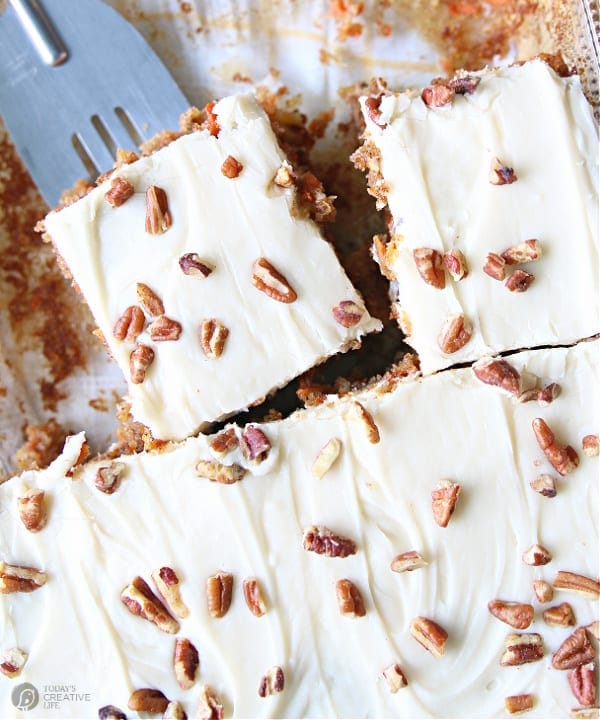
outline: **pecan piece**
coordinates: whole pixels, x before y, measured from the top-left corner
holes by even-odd
[[[336,438],[331,438],[320,450],[311,467],[311,472],[316,478],[320,479],[330,470],[340,454],[342,445],[340,440]]]
[[[264,461],[267,457],[271,448],[271,444],[265,433],[259,428],[253,425],[247,425],[242,432],[240,442],[240,447],[243,455],[246,460],[260,462]]]
[[[341,579],[336,582],[336,593],[339,611],[341,615],[352,618],[363,617],[366,613],[366,608],[361,593],[355,584],[348,579]]]
[[[398,573],[408,572],[425,567],[429,565],[417,551],[408,551],[394,557],[390,565],[391,570]]]
[[[535,239],[529,239],[524,242],[506,249],[501,255],[507,265],[521,264],[538,260],[541,256],[541,248],[539,240]]]
[[[557,572],[553,585],[555,589],[571,591],[577,593],[590,597],[594,599],[600,597],[600,582],[579,574],[561,570]]]
[[[274,300],[287,304],[292,303],[297,299],[297,294],[288,281],[270,262],[263,257],[256,259],[253,265],[252,284],[259,290]]]
[[[150,234],[160,234],[166,231],[172,224],[172,219],[169,209],[167,195],[164,189],[153,185],[148,188],[146,192],[146,206],[145,231]]]
[[[118,488],[127,466],[122,462],[115,461],[105,466],[99,467],[94,478],[94,484],[97,489],[106,494],[113,494]]]
[[[176,701],[170,701],[162,716],[162,720],[187,720],[187,715],[183,707],[180,702]]]
[[[137,615],[153,623],[161,630],[166,633],[175,634],[179,629],[179,623],[169,613],[167,609],[161,601],[152,591],[145,581],[137,575],[133,580],[131,584],[125,587],[121,594],[121,600],[132,614]]]
[[[43,586],[47,580],[47,574],[29,566],[11,565],[0,560],[0,594],[8,594],[18,592],[32,592]]]
[[[292,166],[286,161],[284,161],[277,171],[273,179],[273,183],[280,187],[289,188],[293,186],[294,182],[294,175]]]
[[[226,340],[229,334],[229,330],[215,318],[210,318],[202,321],[200,329],[200,342],[203,352],[208,358],[215,359],[220,357],[223,353]]]
[[[157,342],[170,341],[177,341],[181,335],[182,327],[180,323],[164,315],[160,315],[148,328],[151,339]]]
[[[380,435],[379,430],[370,412],[358,401],[352,401],[350,408],[350,413],[351,417],[360,420],[363,424],[366,430],[368,440],[372,444],[377,444],[380,440]]]
[[[278,666],[274,666],[262,677],[259,686],[258,693],[260,697],[265,697],[282,692],[284,688],[285,680],[282,668]]]
[[[534,696],[531,694],[519,694],[521,695],[507,696],[504,700],[505,710],[511,715],[529,711],[534,708]]]
[[[543,580],[534,580],[532,585],[535,595],[539,603],[546,603],[552,601],[554,594],[552,586],[547,582]]]
[[[195,681],[196,675],[199,665],[199,655],[196,648],[188,638],[177,638],[176,640],[173,661],[174,673],[179,686],[184,690],[191,688]]]
[[[213,436],[209,442],[209,446],[214,455],[220,458],[227,454],[233,449],[238,446],[239,442],[235,429],[231,427]]]
[[[218,122],[218,115],[214,112],[214,108],[216,104],[216,101],[210,101],[205,107],[205,111],[207,119],[207,128],[212,136],[218,137],[221,129]]]
[[[172,613],[178,617],[183,619],[189,616],[189,609],[181,599],[180,590],[180,581],[176,572],[171,568],[167,566],[163,566],[153,571],[151,574],[152,579],[159,593]]]
[[[395,694],[399,690],[407,686],[408,682],[406,676],[398,664],[394,663],[387,667],[381,672],[387,683],[391,693]]]
[[[169,703],[167,698],[159,689],[145,688],[141,688],[133,692],[130,696],[128,703],[128,707],[132,710],[139,712],[145,712],[153,714],[159,714],[164,713]]]
[[[334,533],[329,529],[325,527],[310,526],[304,531],[303,542],[303,546],[305,550],[325,555],[329,557],[338,557],[343,558],[356,553],[356,544],[350,539]]]
[[[438,289],[443,289],[445,286],[445,278],[444,263],[442,254],[435,249],[424,247],[413,249],[413,258],[418,272],[422,279],[428,284]]]
[[[16,647],[14,647],[3,652],[0,658],[0,672],[11,679],[19,676],[28,658],[28,653]]]
[[[504,259],[498,253],[490,252],[487,256],[482,270],[489,276],[494,279],[501,281],[505,279],[506,275],[505,267],[506,263]]]
[[[488,178],[490,183],[494,185],[505,185],[514,183],[518,178],[513,168],[503,164],[496,156],[491,160],[491,164]]]
[[[206,261],[201,259],[198,253],[188,253],[181,256],[178,261],[180,268],[185,275],[189,276],[207,278],[213,271],[215,267]]]
[[[522,558],[525,563],[532,566],[540,566],[548,564],[552,559],[550,552],[544,547],[538,544],[533,544],[523,553]]]
[[[365,109],[368,116],[374,124],[383,129],[388,125],[381,122],[382,113],[380,108],[380,104],[384,94],[380,94],[376,96],[370,96],[365,99],[364,104]]]
[[[569,636],[564,641],[552,657],[551,663],[554,668],[560,670],[572,669],[590,662],[594,660],[595,656],[595,651],[589,639],[584,627],[579,627]]]
[[[450,275],[454,281],[458,282],[467,277],[469,273],[467,263],[463,253],[458,248],[454,248],[444,254],[443,259],[443,263],[446,270]]]
[[[196,463],[195,470],[196,474],[209,480],[223,484],[232,484],[243,479],[246,473],[246,469],[237,464],[225,465],[216,461],[201,460]]]
[[[600,444],[599,435],[589,434],[584,436],[582,440],[582,448],[585,455],[589,457],[594,457],[599,455],[600,451]]]
[[[145,316],[141,308],[136,305],[133,305],[126,308],[123,313],[116,322],[113,329],[113,335],[116,339],[128,342],[133,342],[144,329],[145,321]]]
[[[99,720],[127,720],[126,714],[119,708],[113,705],[108,705],[101,707],[98,711],[98,716]]]
[[[480,83],[480,78],[472,75],[460,75],[449,80],[445,84],[453,90],[457,94],[472,94]]]
[[[520,395],[521,380],[520,373],[504,359],[498,358],[483,357],[472,365],[472,369],[476,377],[482,382],[490,385],[497,386],[504,390],[510,394],[516,396]]]
[[[155,355],[152,348],[143,344],[138,344],[134,349],[130,355],[129,364],[131,381],[135,384],[139,384],[143,382],[145,378],[148,369],[154,361]]]
[[[515,666],[537,661],[542,660],[544,653],[543,642],[541,636],[537,633],[517,634],[511,633],[505,638],[504,645],[505,649],[500,661],[500,666]]]
[[[453,354],[466,345],[472,336],[473,329],[470,323],[463,314],[456,314],[448,317],[443,324],[438,339],[438,344],[443,352],[449,354]]]
[[[556,496],[557,492],[554,478],[548,474],[540,474],[529,483],[532,489],[545,497],[552,498]]]
[[[600,707],[596,706],[588,707],[575,708],[571,710],[570,717],[575,718],[582,720],[598,720],[600,717]]]
[[[360,321],[364,313],[364,309],[354,301],[350,300],[343,300],[332,308],[332,313],[337,323],[347,328],[357,325]]]
[[[455,94],[455,90],[443,84],[435,84],[424,88],[421,94],[422,100],[427,107],[441,107],[451,103]]]
[[[47,521],[47,516],[45,506],[45,490],[34,488],[30,488],[21,496],[17,500],[19,516],[26,529],[31,532],[37,532],[43,529]]]
[[[266,613],[266,606],[260,586],[256,578],[251,577],[243,579],[243,592],[246,603],[253,616],[260,617]]]
[[[199,720],[222,720],[224,714],[222,702],[215,692],[209,686],[203,685],[200,692],[199,702],[195,716]]]
[[[130,182],[123,178],[119,177],[113,177],[110,182],[110,188],[105,194],[105,201],[113,207],[118,207],[124,204],[134,193],[134,187]]]
[[[234,179],[238,177],[241,173],[243,169],[243,164],[238,161],[237,159],[230,155],[228,155],[221,167],[221,171],[224,176],[230,179]]]
[[[417,641],[437,658],[443,656],[448,635],[444,628],[434,621],[425,617],[420,616],[412,620],[410,624],[410,631],[412,635]]]
[[[450,518],[454,511],[461,489],[460,485],[448,480],[442,480],[432,492],[432,511],[435,522],[444,529],[448,525]]]
[[[586,707],[595,705],[596,699],[596,674],[594,661],[580,665],[568,674],[568,680],[572,691],[579,704]]]
[[[514,270],[505,282],[505,287],[512,292],[524,292],[528,289],[535,279],[534,275],[523,270]]]
[[[553,626],[561,626],[563,627],[574,626],[576,623],[575,617],[573,609],[569,603],[564,602],[559,605],[546,609],[543,613],[543,619],[546,624]]]
[[[575,450],[570,446],[563,446],[556,441],[554,434],[546,422],[541,418],[535,418],[532,423],[533,429],[538,443],[548,460],[558,473],[563,476],[573,471],[579,464],[579,458]]]
[[[233,575],[229,573],[224,573],[221,572],[209,577],[206,582],[206,591],[208,611],[212,618],[221,618],[226,614],[230,607],[232,598],[233,582]]]
[[[518,630],[523,630],[529,627],[533,619],[534,609],[532,605],[523,603],[502,601],[503,600],[495,599],[488,603],[488,609],[490,613],[503,622]]]
[[[149,286],[144,283],[136,283],[136,291],[140,305],[147,314],[152,317],[157,317],[163,315],[165,311],[164,305],[161,299]]]

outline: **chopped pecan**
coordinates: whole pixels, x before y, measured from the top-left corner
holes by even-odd
[[[387,667],[381,672],[387,683],[391,693],[395,694],[399,690],[407,686],[408,682],[404,673],[398,664],[394,663]]]
[[[227,613],[231,605],[233,586],[233,575],[229,573],[220,572],[209,577],[206,582],[206,591],[208,611],[212,618],[221,618]]]
[[[590,662],[594,660],[595,656],[595,651],[589,639],[584,627],[579,627],[569,636],[564,641],[552,657],[551,663],[554,668],[560,670],[572,669]]]
[[[444,254],[443,259],[443,263],[446,270],[450,275],[454,281],[458,282],[467,277],[469,273],[467,263],[463,253],[458,248],[454,248]]]
[[[164,315],[160,315],[148,328],[151,339],[158,342],[167,341],[177,341],[181,335],[182,327],[180,323]]]
[[[250,577],[243,580],[243,592],[246,603],[248,607],[254,616],[260,617],[266,613],[266,606],[260,586],[256,578]]]
[[[532,605],[523,603],[502,601],[503,600],[495,599],[488,603],[488,609],[490,613],[503,622],[518,630],[523,630],[529,627],[533,619],[534,609]]]
[[[212,481],[224,484],[232,484],[243,479],[246,473],[246,469],[237,464],[227,465],[215,461],[201,460],[195,465],[195,471],[199,476],[207,478]]]
[[[108,705],[101,707],[98,711],[98,716],[99,720],[127,720],[126,714],[119,708],[113,705]]]
[[[114,461],[107,465],[99,467],[94,478],[94,484],[97,489],[106,494],[113,494],[118,488],[127,466],[122,462]]]
[[[556,440],[554,434],[546,422],[541,418],[535,418],[532,423],[533,429],[538,443],[548,460],[559,474],[563,476],[573,471],[579,464],[579,459],[575,450],[570,446],[562,446]]]
[[[434,249],[425,247],[420,247],[413,250],[413,258],[417,269],[422,279],[428,284],[438,289],[443,289],[445,286],[445,279],[444,262],[442,254],[438,251]]]
[[[235,428],[231,427],[220,432],[211,438],[209,442],[209,446],[211,450],[217,457],[221,458],[240,444],[238,438]]]
[[[220,131],[220,127],[218,121],[218,117],[214,110],[215,104],[216,106],[216,101],[210,101],[205,107],[205,111],[207,119],[207,128],[212,136],[218,137]]]
[[[438,337],[438,344],[443,352],[449,354],[453,354],[466,345],[471,338],[473,330],[471,325],[462,313],[448,317],[444,322]]]
[[[546,624],[553,626],[559,626],[566,627],[575,625],[576,621],[573,609],[569,603],[564,602],[559,605],[548,608],[543,613],[543,619]]]
[[[528,289],[535,279],[534,275],[523,270],[514,270],[505,282],[505,287],[512,292],[524,292]]]
[[[188,276],[206,278],[213,272],[214,266],[206,261],[201,259],[198,253],[188,253],[183,255],[179,259],[179,266],[183,273]]]
[[[557,572],[553,585],[555,589],[571,591],[577,593],[593,598],[598,598],[600,595],[600,582],[591,578],[579,574],[561,570]]]
[[[473,75],[460,75],[445,82],[445,84],[453,90],[457,94],[472,94],[480,83],[480,78]]]
[[[521,264],[538,260],[541,256],[541,246],[539,240],[535,239],[529,239],[512,247],[508,248],[501,254],[507,265]]]
[[[271,444],[265,433],[258,427],[254,425],[247,425],[243,430],[241,435],[240,446],[244,458],[249,461],[255,461],[260,463],[266,459],[271,449]]]
[[[448,525],[450,518],[454,511],[461,489],[460,485],[448,480],[441,480],[432,492],[432,509],[434,520],[439,526],[444,528]]]
[[[582,448],[585,455],[589,457],[594,457],[599,455],[600,451],[600,444],[599,435],[589,434],[584,436],[582,440]]]
[[[537,661],[542,660],[544,653],[543,642],[541,636],[537,633],[527,633],[522,635],[511,633],[506,638],[504,642],[505,649],[500,661],[500,666],[515,666]]]
[[[0,594],[8,594],[18,592],[32,592],[43,586],[47,580],[47,574],[29,566],[11,565],[0,560]]]
[[[47,521],[47,515],[45,507],[45,491],[37,488],[30,488],[21,496],[17,500],[19,516],[26,529],[31,532],[37,532],[43,529]]]
[[[180,590],[180,581],[178,575],[171,567],[163,566],[153,571],[151,574],[152,579],[159,593],[172,613],[182,619],[188,617],[189,613],[189,609],[181,599]]]
[[[146,192],[146,206],[145,229],[148,234],[160,234],[166,231],[172,224],[172,219],[170,214],[166,192],[161,188],[153,185],[148,188]]]
[[[571,718],[575,718],[581,720],[598,720],[600,717],[600,707],[596,706],[586,707],[575,708],[571,710],[570,715]]]
[[[277,171],[273,179],[274,184],[278,185],[279,187],[288,188],[292,187],[294,183],[294,175],[292,166],[286,161],[284,161]]]
[[[493,252],[487,254],[483,269],[486,274],[496,280],[501,281],[505,279],[506,275],[505,267],[506,263],[502,256]]]
[[[136,576],[130,585],[124,588],[121,594],[121,599],[131,613],[139,616],[154,624],[165,633],[174,634],[179,631],[179,623],[170,614],[159,598],[155,595],[145,581],[141,577]]]
[[[539,395],[539,388],[535,387],[526,390],[520,393],[517,397],[517,403],[523,403],[530,402],[538,399]]]
[[[533,580],[533,587],[534,593],[539,603],[546,603],[552,601],[554,594],[552,586],[547,582],[543,580]]]
[[[455,94],[455,90],[443,84],[435,84],[424,88],[421,94],[422,100],[427,107],[441,107],[451,103]]]
[[[554,478],[548,474],[540,474],[529,483],[532,489],[545,497],[552,498],[556,496],[557,492]]]
[[[340,614],[346,617],[356,618],[365,616],[366,610],[362,596],[356,585],[350,579],[341,579],[336,582],[336,593]]]
[[[421,616],[412,620],[410,624],[410,631],[413,637],[425,648],[438,658],[444,654],[445,646],[448,636],[446,630],[433,620]]]
[[[425,567],[429,565],[417,551],[408,551],[394,557],[390,565],[391,570],[398,573],[408,572]]]
[[[202,320],[200,331],[200,342],[203,352],[208,358],[215,359],[220,357],[223,353],[226,340],[229,334],[228,328],[214,318]]]
[[[259,696],[263,698],[283,691],[285,682],[284,675],[282,668],[278,666],[273,666],[261,679],[258,691]]]
[[[364,105],[367,114],[373,123],[382,129],[384,129],[387,124],[381,122],[382,113],[380,107],[381,100],[385,96],[382,94],[365,98]]]
[[[126,308],[123,313],[116,322],[113,329],[113,335],[116,339],[128,342],[133,342],[144,329],[145,321],[145,316],[141,308],[136,305],[133,305]]]
[[[346,328],[349,328],[358,324],[360,321],[364,313],[364,309],[354,301],[350,300],[343,300],[331,309],[336,322]]]
[[[131,381],[135,384],[139,384],[143,382],[145,378],[148,369],[154,361],[155,354],[152,348],[143,344],[138,344],[130,354],[129,364]]]
[[[514,183],[518,178],[513,168],[508,166],[503,163],[496,156],[491,160],[491,164],[488,178],[490,183],[494,185],[505,185]]]
[[[187,715],[181,703],[177,701],[170,701],[162,716],[162,720],[187,720]]]
[[[134,187],[130,182],[123,178],[119,177],[113,177],[110,182],[110,188],[105,194],[105,201],[110,205],[114,207],[118,207],[124,204],[134,193]]]
[[[293,303],[297,298],[297,294],[288,281],[269,261],[262,257],[256,260],[253,265],[252,284],[259,290],[274,300],[284,303]]]
[[[28,654],[19,648],[15,647],[3,652],[0,656],[0,672],[11,679],[19,676],[28,658]]]
[[[475,375],[480,381],[493,386],[498,386],[512,395],[518,396],[520,392],[521,382],[521,378],[519,372],[505,360],[500,358],[483,357],[473,364],[472,369]]]
[[[538,544],[533,544],[523,553],[522,558],[525,563],[532,566],[540,566],[548,564],[552,559],[551,553],[544,547]]]
[[[320,480],[331,468],[337,459],[341,451],[342,444],[340,440],[336,438],[331,438],[320,450],[312,465],[311,470],[312,474]]]
[[[164,305],[161,299],[149,286],[144,283],[136,283],[136,291],[140,305],[147,314],[152,317],[157,317],[163,315],[165,311]]]
[[[358,401],[352,401],[350,408],[350,416],[357,419],[362,422],[366,430],[368,439],[370,443],[375,444],[379,443],[380,439],[380,435],[379,430],[370,412]]]
[[[521,695],[508,696],[504,698],[504,703],[507,713],[511,714],[517,714],[531,710],[534,706],[534,696],[531,694],[519,694]]]
[[[217,694],[209,686],[205,685],[201,687],[198,708],[197,706],[195,717],[199,720],[222,720],[224,715],[223,706],[221,701]]]
[[[188,638],[177,638],[176,640],[173,661],[174,673],[179,686],[184,690],[191,688],[195,681],[196,675],[199,665],[199,655],[196,648]]]
[[[338,557],[343,558],[356,553],[356,544],[350,539],[334,533],[329,529],[325,527],[311,526],[305,529],[303,539],[303,546],[305,550],[325,555],[329,557]]]
[[[238,161],[237,159],[230,155],[229,155],[222,164],[221,169],[222,174],[226,177],[230,179],[234,179],[238,177],[241,173],[243,169],[243,164]]]
[[[141,688],[133,692],[130,696],[128,703],[128,707],[132,710],[139,712],[144,712],[154,714],[159,714],[164,713],[169,703],[167,698],[159,689],[145,688]]]
[[[568,674],[568,681],[574,696],[581,705],[586,707],[593,706],[596,701],[596,671],[594,662],[590,662],[579,666]]]

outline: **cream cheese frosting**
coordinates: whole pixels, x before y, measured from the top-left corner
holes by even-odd
[[[583,94],[578,76],[562,78],[540,59],[516,66],[490,70],[471,76],[480,80],[474,91],[455,95],[450,102],[439,107],[427,106],[417,91],[383,95],[375,112],[368,110],[366,97],[361,99],[368,143],[375,145],[381,177],[372,190],[386,199],[394,221],[384,260],[387,272],[395,279],[398,298],[396,314],[411,346],[418,352],[424,374],[491,353],[537,346],[570,343],[599,332],[598,135],[591,108]],[[489,253],[499,254],[529,239],[538,239],[541,256],[537,261],[505,267],[506,278],[517,268],[533,275],[535,279],[525,292],[513,292],[483,271]],[[456,249],[462,252],[470,274],[457,282],[447,273],[444,290],[425,283],[418,271],[412,254],[416,248],[430,248],[442,255]],[[447,318],[462,314],[472,327],[472,338],[456,352],[442,351],[438,339]],[[503,185],[492,184],[488,176],[495,159],[515,172],[517,181]]]
[[[41,697],[27,717],[96,717],[99,708],[112,703],[127,713],[129,695],[138,688],[158,688],[194,716],[202,686],[209,685],[220,697],[227,717],[504,717],[504,697],[530,692],[536,700],[530,717],[563,717],[576,705],[565,672],[551,668],[551,656],[575,628],[547,626],[541,611],[566,600],[573,606],[578,627],[598,619],[598,602],[576,594],[556,591],[553,603],[538,604],[532,589],[533,579],[553,580],[560,569],[598,577],[598,458],[582,454],[581,439],[599,428],[598,341],[570,347],[525,352],[508,357],[526,387],[559,383],[563,391],[549,406],[517,401],[497,387],[482,383],[469,367],[400,383],[389,393],[378,387],[296,413],[285,420],[258,426],[272,446],[263,462],[247,461],[237,447],[219,460],[246,468],[244,479],[228,486],[198,476],[194,469],[199,461],[216,461],[210,436],[193,437],[162,452],[119,457],[125,469],[114,495],[98,491],[93,480],[107,461],[86,463],[69,478],[84,439],[83,434],[70,438],[62,455],[45,471],[25,473],[0,486],[0,560],[46,571],[47,583],[32,593],[0,595],[0,650],[18,647],[29,655],[20,677],[12,680],[0,675],[0,716],[18,716],[10,697],[18,683],[32,683]],[[176,636],[129,612],[119,595],[137,574],[152,586],[151,573],[164,565],[180,577],[181,596],[189,611]],[[491,615],[486,605],[494,598],[533,604],[536,613],[530,629],[543,637],[544,655],[541,661],[505,668],[499,662],[510,627]],[[531,422],[543,417],[560,442],[575,447],[580,465],[567,477],[559,477],[536,442]],[[323,526],[356,544],[356,553],[346,557],[328,557],[303,549],[303,535],[310,526]],[[200,665],[195,684],[185,691],[177,684],[172,665],[176,637],[187,637],[199,651]],[[17,516],[17,499],[31,488],[45,489],[48,519],[40,533],[28,532]],[[233,574],[232,606],[221,619],[208,615],[205,580],[219,571]],[[412,638],[408,625],[418,616],[434,620],[449,633],[444,655],[437,659]],[[447,527],[439,527],[432,517],[432,491],[442,479],[460,483],[462,493]],[[350,579],[362,594],[367,614],[353,618],[340,615],[335,586],[339,579]],[[241,585],[246,577],[258,578],[266,603],[266,614],[256,618],[245,604]],[[418,551],[428,564],[411,572],[397,573],[389,569],[392,558],[407,551]],[[284,691],[264,698],[258,695],[261,678],[274,666],[283,669]],[[533,567],[522,561],[523,552],[538,542],[553,556],[549,565]],[[393,694],[381,672],[396,662],[407,677],[408,686]],[[529,486],[540,472],[556,476],[557,497],[544,497]],[[313,471],[315,459],[331,440],[340,449],[326,473]],[[72,688],[76,696],[51,707],[53,688]]]
[[[332,247],[324,241],[315,223],[299,216],[294,187],[280,187],[273,178],[285,162],[266,115],[251,95],[224,98],[213,107],[220,129],[216,138],[206,130],[185,135],[147,157],[119,168],[113,175],[132,184],[135,193],[119,207],[112,207],[104,198],[111,185],[110,178],[79,201],[47,216],[44,226],[89,305],[110,351],[128,379],[133,417],[148,426],[156,438],[185,438],[207,423],[246,408],[324,358],[353,345],[363,335],[381,328],[381,323],[369,315],[338,262]],[[175,341],[155,341],[149,335],[150,319],[135,342],[152,348],[155,357],[140,384],[130,381],[130,356],[135,344],[114,338],[113,327],[128,307],[138,305],[137,283],[146,284],[163,302],[165,315],[181,325],[181,336]],[[293,303],[279,302],[256,288],[252,281],[254,262],[263,257],[288,281],[298,297]],[[145,192],[152,185],[165,191],[172,223],[164,233],[152,234],[145,231]],[[228,331],[221,356],[206,356],[200,344],[200,328],[204,320],[214,320]],[[207,277],[184,274],[178,259],[193,253],[212,271]],[[358,314],[347,326],[336,321],[332,310],[342,302],[358,305]],[[230,155],[243,166],[237,177],[226,177],[220,168]]]

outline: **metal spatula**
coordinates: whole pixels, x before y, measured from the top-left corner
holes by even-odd
[[[47,203],[52,207],[57,204],[61,192],[83,177],[94,177],[112,166],[116,147],[135,149],[139,143],[165,128],[177,128],[179,114],[188,107],[188,102],[154,52],[136,30],[112,8],[97,0],[9,0],[10,5],[0,17],[0,111],[18,151]]]

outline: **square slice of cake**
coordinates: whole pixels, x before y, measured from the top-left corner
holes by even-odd
[[[210,109],[210,128],[186,134],[148,156],[117,168],[97,187],[76,202],[48,214],[44,230],[88,303],[109,350],[127,377],[133,417],[148,426],[156,438],[184,438],[208,423],[248,407],[326,357],[356,345],[361,335],[380,329],[381,323],[370,315],[338,262],[333,249],[303,210],[294,185],[294,172],[279,147],[267,117],[253,96],[226,97]]]
[[[487,354],[537,346],[565,344],[599,333],[598,134],[591,108],[583,94],[578,76],[562,77],[541,59],[526,63],[438,81],[423,90],[394,94],[384,90],[360,100],[366,125],[364,145],[353,156],[356,165],[368,172],[369,188],[380,208],[389,207],[389,237],[375,236],[374,256],[393,285],[393,311],[411,346],[418,352],[424,374]]]

